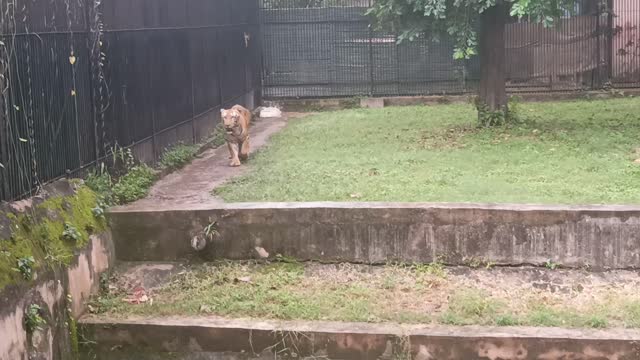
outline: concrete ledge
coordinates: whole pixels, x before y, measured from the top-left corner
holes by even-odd
[[[303,111],[336,110],[361,107],[366,108],[385,106],[408,106],[433,105],[455,103],[468,103],[475,94],[463,94],[461,95],[439,95],[417,96],[402,96],[367,98],[360,99],[356,98],[327,98],[305,99],[269,99],[266,103],[280,106],[286,111]],[[616,92],[604,91],[551,91],[545,90],[538,92],[525,92],[511,91],[509,95],[518,97],[527,102],[560,101],[587,99],[604,99],[617,98],[623,96],[640,96],[640,89],[632,88],[620,88]]]
[[[531,264],[539,265],[549,260],[568,267],[617,268],[640,268],[640,206],[568,206],[404,203],[246,203],[242,204],[228,204],[218,208],[205,209],[145,210],[137,211],[113,210],[109,213],[119,261],[164,261],[185,260],[196,257],[204,259],[250,259],[256,257],[255,247],[262,247],[272,256],[279,254],[299,259],[335,262],[385,263],[389,261],[422,262],[442,261],[456,266],[481,261],[510,265]],[[206,240],[202,229],[215,222],[216,236]],[[202,245],[191,247],[194,239]]]
[[[235,358],[244,358],[268,352],[272,355],[302,357],[310,356],[334,359],[381,359],[459,360],[494,359],[514,360],[543,359],[607,359],[628,360],[640,358],[640,332],[633,330],[615,330],[605,331],[560,329],[556,328],[499,328],[475,327],[409,326],[381,324],[312,322],[290,322],[247,320],[227,320],[216,318],[186,318],[132,319],[124,321],[88,318],[81,321],[81,326],[86,339],[95,342],[93,353],[113,353],[117,348],[118,360],[129,351],[145,351],[187,353],[199,353],[208,352],[237,354]]]

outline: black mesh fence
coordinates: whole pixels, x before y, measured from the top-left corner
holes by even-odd
[[[209,135],[218,120],[220,107],[236,103],[252,106],[260,95],[261,53],[257,0],[62,0],[58,1],[0,0],[1,21],[0,50],[0,84],[2,89],[0,123],[0,200],[10,200],[26,195],[45,182],[95,165],[117,146],[132,146],[139,158],[146,161],[156,159],[166,147],[177,142],[193,143]]]
[[[369,0],[262,0],[260,9],[264,49],[263,95],[269,98],[354,96],[379,96],[453,94],[475,91],[479,76],[479,62],[477,57],[469,60],[454,60],[452,39],[444,38],[437,42],[424,39],[398,44],[396,34],[372,31],[369,18],[363,14],[370,5]],[[638,86],[639,50],[640,0],[581,0],[577,4],[574,12],[559,20],[554,28],[546,28],[540,24],[514,20],[507,25],[505,41],[508,85],[510,91],[542,91],[599,89],[611,83],[615,85]]]

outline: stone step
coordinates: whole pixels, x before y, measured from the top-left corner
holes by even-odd
[[[275,357],[316,357],[365,359],[392,358],[435,359],[638,359],[640,332],[640,272],[628,270],[596,272],[548,267],[496,267],[491,264],[477,264],[477,268],[460,266],[448,267],[438,263],[413,265],[372,265],[304,263],[282,258],[277,261],[223,261],[211,263],[154,263],[142,262],[120,263],[107,284],[108,292],[91,302],[92,313],[81,319],[82,337],[89,346],[83,351],[102,360],[129,359],[156,359],[169,354],[176,359],[221,359],[223,353],[232,358]]]
[[[109,212],[118,258],[125,261],[168,261],[202,259],[206,260],[227,259],[241,260],[280,255],[301,260],[378,264],[394,261],[426,263],[440,261],[453,265],[466,265],[478,261],[507,265],[541,265],[549,261],[569,267],[589,267],[597,269],[640,268],[640,206],[581,206],[402,203],[324,203],[260,203],[222,204],[216,207],[182,206],[165,208],[127,209],[114,209]]]
[[[590,360],[603,359],[634,360],[640,358],[640,332],[625,330],[575,330],[552,328],[545,329],[520,327],[501,328],[472,326],[465,327],[356,323],[244,320],[208,317],[168,317],[164,318],[133,318],[125,320],[85,318],[80,323],[83,335],[91,346],[83,348],[84,356],[91,356],[98,360],[140,360],[165,358],[178,359],[227,359],[270,358],[385,359],[460,360],[500,359],[506,360],[553,359],[577,359]]]

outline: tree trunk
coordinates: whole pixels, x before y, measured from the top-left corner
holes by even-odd
[[[478,105],[477,103],[480,124],[485,125],[498,125],[506,120],[507,112],[507,100],[505,84],[505,43],[504,38],[507,15],[507,8],[502,1],[499,0],[498,3],[481,14],[481,18],[479,42],[479,51],[481,71],[480,79]]]

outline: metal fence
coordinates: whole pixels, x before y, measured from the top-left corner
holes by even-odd
[[[219,108],[235,102],[252,106],[260,97],[261,58],[257,0],[149,0],[141,1],[119,0],[62,0],[58,1],[0,0],[0,75],[1,90],[0,138],[0,200],[14,199],[28,194],[42,183],[96,164],[116,145],[131,146],[142,161],[155,160],[167,146],[177,142],[193,143],[209,135],[219,118]]]
[[[478,57],[463,61],[453,60],[453,42],[445,37],[438,42],[423,39],[397,44],[396,34],[372,31],[369,18],[363,14],[370,5],[370,0],[261,0],[261,16],[264,50],[263,94],[266,98],[418,95],[463,93],[475,91],[479,77]],[[578,2],[574,14],[562,18],[554,28],[545,28],[539,24],[514,20],[507,26],[505,40],[508,87],[510,91],[535,91],[578,90],[602,88],[611,82],[623,86],[640,86],[639,44],[640,0],[584,0]],[[606,8],[613,8],[614,14],[609,13]]]

